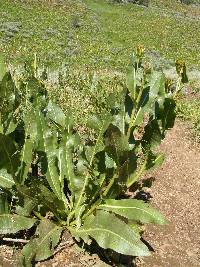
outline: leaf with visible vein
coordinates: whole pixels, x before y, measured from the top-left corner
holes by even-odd
[[[7,169],[7,171],[13,175],[14,175],[20,163],[19,158],[19,154],[17,150],[17,148],[13,139],[9,136],[7,136],[0,134],[0,169],[3,168]]]
[[[109,125],[112,121],[112,117],[109,115],[104,115],[103,119],[99,118],[98,116],[94,116],[90,117],[87,123],[87,126],[95,130],[97,135],[96,142],[95,140],[95,145],[91,147],[88,147],[91,149],[87,150],[90,152],[86,155],[88,156],[89,165],[92,166],[93,161],[96,154],[104,149],[103,135]]]
[[[40,261],[44,260],[52,256],[54,248],[56,247],[60,239],[61,234],[62,232],[62,228],[47,219],[43,219],[40,223],[37,229],[37,234],[38,232],[39,237],[32,240],[25,246],[24,247],[22,251],[21,263],[25,266],[29,266],[33,260]]]
[[[110,124],[105,134],[105,141],[106,151],[109,156],[110,157],[115,160],[116,164],[118,165],[122,165],[127,158],[127,153],[129,150],[129,148],[128,137],[121,132],[118,127],[112,124]]]
[[[57,140],[55,139],[58,137],[53,136],[51,132],[46,123],[45,118],[41,111],[37,110],[36,113],[37,122],[38,130],[38,137],[41,142],[40,147],[39,149],[43,149],[43,150],[46,154],[48,161],[48,167],[46,175],[47,180],[52,189],[56,196],[60,199],[62,199],[61,184],[62,184],[59,179],[59,177],[58,170],[56,165],[57,159],[57,151],[56,144]]]
[[[99,245],[100,246],[105,249],[109,248],[114,250],[119,253],[127,255],[138,256],[146,256],[150,254],[148,249],[141,241],[137,233],[135,233],[133,229],[131,229],[128,225],[112,214],[108,212],[101,210],[102,211],[97,211],[95,216],[91,215],[86,219],[82,227],[78,229],[70,229],[71,233],[76,237],[79,237],[86,241],[87,241],[89,236],[96,240]]]
[[[23,184],[26,178],[30,167],[31,167],[32,159],[32,153],[34,146],[35,148],[35,143],[37,136],[37,126],[35,122],[34,113],[31,109],[25,116],[24,120],[25,134],[25,139],[23,147],[20,154],[21,154],[21,163],[20,167],[18,171],[19,179],[20,183],[22,183]]]
[[[66,118],[64,113],[60,107],[51,101],[49,101],[47,108],[47,115],[49,119],[50,117],[50,119],[64,128],[65,126],[65,122]]]
[[[0,234],[7,234],[16,233],[21,230],[28,229],[32,227],[36,221],[34,218],[28,218],[20,215],[14,214],[0,214]]]
[[[133,199],[125,199],[119,200],[107,199],[104,204],[99,205],[97,209],[102,209],[108,211],[110,211],[119,215],[127,218],[130,220],[134,221],[138,221],[142,223],[146,223],[163,224],[167,224],[168,222],[165,218],[160,212],[153,208],[148,204],[143,202],[144,201]]]
[[[9,204],[8,197],[6,193],[1,191],[0,198],[0,214],[8,214],[10,213],[10,209]]]
[[[12,188],[12,187],[15,183],[15,182],[12,175],[8,173],[6,169],[1,169],[0,172],[0,187],[10,189],[8,188]]]
[[[6,72],[6,69],[5,60],[2,54],[0,54],[0,82],[2,80]]]
[[[37,181],[30,183],[29,187],[22,185],[17,186],[17,189],[20,194],[24,199],[24,207],[19,207],[18,205],[17,211],[27,212],[27,209],[25,200],[30,200],[29,207],[29,208],[41,205],[46,208],[44,209],[47,211],[52,211],[55,216],[59,217],[59,212],[65,212],[65,206],[63,202],[64,201],[59,200],[54,193],[49,190],[46,186]],[[25,210],[21,210],[25,208]]]
[[[110,115],[104,115],[102,120],[97,116],[92,116],[88,121],[87,126],[95,130],[97,134],[97,138],[94,146],[88,146],[88,149],[86,149],[86,155],[89,165],[91,168],[96,154],[104,149],[105,145],[104,144],[104,133],[109,125],[112,121],[112,116]],[[86,187],[88,186],[90,178],[90,174],[89,173],[85,175],[84,180],[84,181],[80,195],[77,202],[76,207],[77,208],[82,204],[85,191],[86,191]]]

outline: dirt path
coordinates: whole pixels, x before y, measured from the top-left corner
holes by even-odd
[[[168,133],[166,138],[161,146],[161,150],[166,154],[166,160],[160,169],[150,174],[156,178],[150,191],[152,198],[151,203],[164,213],[171,223],[166,227],[149,226],[145,235],[145,239],[149,242],[155,251],[151,257],[141,259],[138,266],[145,267],[193,267],[200,266],[200,185],[200,150],[198,146],[192,143],[190,131],[187,124],[182,122],[177,122],[174,128]]]

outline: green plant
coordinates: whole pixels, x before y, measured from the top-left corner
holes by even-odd
[[[126,192],[140,177],[148,169],[156,166],[163,161],[163,155],[157,154],[154,150],[165,136],[165,131],[173,126],[175,115],[175,102],[166,82],[165,76],[161,73],[155,72],[143,61],[144,48],[139,47],[133,56],[128,69],[127,84],[122,93],[122,101],[116,101],[115,97],[109,97],[113,107],[109,114],[94,115],[88,119],[87,126],[95,131],[95,141],[89,140],[82,140],[74,129],[70,113],[67,117],[60,108],[49,99],[45,86],[45,82],[38,76],[36,61],[32,68],[26,66],[26,72],[22,79],[17,79],[8,72],[3,77],[0,84],[0,145],[0,185],[1,189],[0,224],[0,234],[5,235],[32,228],[34,233],[29,242],[23,247],[19,265],[24,266],[30,266],[33,261],[40,261],[52,256],[53,250],[58,244],[63,230],[68,229],[73,236],[78,240],[82,239],[86,244],[94,240],[104,249],[109,248],[123,254],[135,256],[142,256],[149,255],[149,250],[141,240],[141,224],[149,223],[164,224],[168,221],[157,211],[148,204],[138,200],[127,198]]]
[[[194,99],[188,99],[182,98],[181,100],[180,98],[177,104],[177,113],[178,115],[182,120],[191,121],[193,125],[192,133],[195,138],[195,139],[198,143],[200,140],[200,111],[199,109],[200,101],[198,98]]]

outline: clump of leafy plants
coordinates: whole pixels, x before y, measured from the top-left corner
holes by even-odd
[[[2,23],[0,26],[0,32],[4,33],[5,36],[10,38],[14,36],[14,34],[18,33],[21,30],[19,29],[23,26],[18,22],[5,22],[7,23]]]
[[[26,72],[22,78],[18,79],[9,73],[1,73],[0,92],[0,217],[0,234],[6,236],[24,230],[32,229],[29,241],[22,249],[19,266],[31,266],[33,262],[44,260],[53,255],[53,251],[59,243],[63,231],[67,229],[77,241],[81,240],[85,243],[89,243],[94,239],[102,249],[110,249],[122,254],[134,256],[145,256],[150,254],[148,248],[141,240],[141,225],[148,223],[166,224],[167,220],[155,209],[143,201],[127,197],[127,192],[146,170],[159,165],[163,160],[163,155],[155,153],[155,149],[164,137],[167,129],[173,127],[175,116],[175,104],[174,95],[178,92],[183,71],[179,68],[179,81],[175,92],[171,92],[163,73],[155,72],[143,60],[144,51],[143,47],[138,47],[137,52],[133,54],[128,69],[126,86],[121,94],[122,101],[116,101],[115,97],[110,97],[112,108],[110,113],[93,115],[87,119],[87,127],[93,130],[95,136],[94,140],[80,138],[74,127],[72,116],[64,114],[60,107],[49,99],[44,80],[45,73],[39,78],[36,64],[31,68],[26,66]]]

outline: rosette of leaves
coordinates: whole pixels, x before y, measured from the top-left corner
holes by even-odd
[[[175,102],[172,94],[168,92],[164,73],[153,72],[149,67],[143,65],[143,52],[133,56],[128,69],[127,84],[122,93],[122,101],[117,104],[113,100],[113,108],[109,114],[94,115],[88,119],[88,127],[94,129],[96,140],[86,141],[82,140],[74,130],[73,121],[70,115],[65,115],[59,106],[51,101],[48,96],[44,81],[38,77],[36,63],[33,69],[26,67],[26,72],[22,80],[18,80],[8,72],[4,74],[2,69],[0,87],[0,193],[0,234],[5,235],[14,234],[22,230],[32,228],[33,235],[23,248],[19,266],[30,266],[35,261],[43,260],[53,255],[53,250],[58,245],[63,230],[68,229],[74,238],[88,243],[95,239],[99,246],[105,249],[111,249],[122,254],[136,256],[150,255],[146,245],[141,241],[140,230],[140,225],[145,223],[166,224],[167,220],[159,212],[143,201],[126,198],[126,192],[140,177],[144,171],[162,162],[164,156],[154,153],[154,148],[159,145],[164,136],[167,129],[173,126],[175,115]]]

